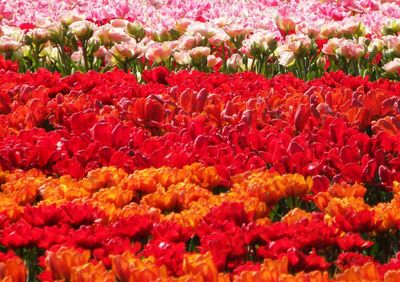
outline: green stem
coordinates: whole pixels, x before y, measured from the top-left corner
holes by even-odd
[[[62,46],[58,44],[56,44],[56,48],[57,48],[59,52],[59,56],[61,61],[61,65],[63,70],[63,74],[66,75],[70,74],[69,73],[68,63],[67,63],[65,51],[64,51]]]
[[[88,56],[87,51],[87,42],[83,40],[82,42],[81,40],[82,48],[82,53],[84,62],[85,72],[88,72],[89,70]]]
[[[35,281],[37,266],[37,255],[36,248],[34,247],[29,250],[28,251],[28,278],[27,282],[33,282]]]

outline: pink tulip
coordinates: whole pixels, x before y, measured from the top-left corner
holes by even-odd
[[[172,50],[170,45],[167,41],[162,43],[156,43],[152,45],[147,49],[146,53],[146,57],[147,59],[158,63],[158,62],[165,61],[170,57]]]
[[[71,32],[73,34],[78,38],[81,40],[83,39],[87,39],[91,37],[93,33],[95,26],[94,24],[88,21],[84,20],[85,21],[77,21],[73,23],[69,26],[69,29]]]
[[[196,47],[189,51],[190,57],[194,60],[199,60],[203,58],[206,58],[210,53],[210,48],[208,47]]]
[[[207,58],[207,66],[211,68],[212,68],[221,62],[222,60],[221,58],[217,57],[214,55],[209,55]]]
[[[395,58],[395,59],[389,62],[383,66],[383,69],[388,73],[399,73],[400,69],[400,58]]]
[[[20,48],[22,44],[14,39],[10,37],[6,36],[2,36],[1,38],[0,36],[0,52],[4,52],[15,51],[19,48]]]
[[[244,70],[245,67],[242,61],[242,57],[238,54],[234,54],[229,58],[228,58],[227,62],[227,66],[230,70],[235,71],[240,70]]]
[[[176,62],[181,65],[189,65],[191,62],[191,58],[188,51],[180,50],[182,51],[175,52],[174,51],[173,56]]]
[[[357,60],[362,57],[365,53],[365,49],[362,45],[355,43],[351,41],[346,41],[339,47],[338,52],[340,54],[346,58],[349,59]]]

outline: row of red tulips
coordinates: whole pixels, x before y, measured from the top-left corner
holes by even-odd
[[[85,74],[78,73],[64,78],[44,70],[34,73],[20,74],[13,71],[5,71],[3,67],[0,83],[0,118],[2,125],[0,132],[0,161],[2,169],[39,168],[51,175],[69,175],[80,178],[91,169],[107,165],[114,165],[131,172],[138,168],[168,166],[180,167],[198,161],[207,165],[214,165],[226,181],[230,175],[251,169],[267,167],[282,173],[298,173],[314,176],[319,184],[317,190],[326,189],[329,181],[363,182],[384,188],[390,187],[393,180],[399,180],[399,103],[400,83],[383,80],[373,82],[357,77],[347,76],[340,72],[328,74],[321,78],[306,83],[290,75],[284,75],[269,79],[250,73],[230,75],[189,72],[170,73],[161,67],[142,74],[148,84],[138,84],[134,77],[121,71],[110,72],[103,74],[92,72]]]

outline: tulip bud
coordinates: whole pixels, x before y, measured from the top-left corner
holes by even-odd
[[[115,281],[115,277],[113,273],[111,271],[107,271],[103,264],[103,263],[100,262],[96,265],[91,264],[93,263],[88,263],[81,266],[77,266],[72,269],[71,274],[71,281],[77,282],[98,281],[110,282]]]
[[[186,36],[182,36],[179,40],[179,48],[182,49],[189,50],[196,46],[199,42],[199,41],[195,36],[191,36],[185,35]]]
[[[50,41],[57,44],[64,45],[66,41],[67,40],[68,40],[66,35],[64,29],[61,24],[53,24],[52,26],[48,28],[49,38]]]
[[[206,151],[209,144],[209,138],[208,136],[200,135],[195,139],[194,143],[194,147],[195,151],[199,154],[204,154]]]
[[[68,26],[73,23],[75,22],[84,20],[85,17],[82,15],[71,14],[67,14],[61,17],[61,22],[64,26]]]
[[[129,35],[133,37],[138,41],[142,40],[145,37],[146,33],[146,32],[142,25],[138,22],[132,22],[134,23],[129,22],[126,26],[126,30]]]
[[[141,259],[132,254],[128,250],[121,255],[111,256],[112,266],[114,272],[119,281],[155,281],[157,280],[166,281],[168,275],[166,267],[164,265],[159,267],[156,265],[154,257],[151,256],[147,258]]]
[[[189,51],[190,56],[193,60],[198,61],[202,59],[202,58],[206,58],[210,53],[210,48],[208,47],[196,47]]]
[[[123,28],[120,28],[114,27],[108,24],[100,27],[94,32],[94,37],[99,40],[102,44],[109,45],[113,43],[129,42],[132,38],[127,34]]]
[[[338,24],[334,22],[330,23],[329,23],[322,26],[321,28],[320,35],[319,33],[320,38],[329,39],[334,37],[337,36],[337,35],[339,28]]]
[[[248,126],[255,127],[257,123],[257,112],[254,110],[245,110],[242,115],[241,122],[242,122],[248,125]]]
[[[370,43],[368,47],[368,51],[371,52],[382,52],[384,45],[385,47],[385,43],[382,39],[378,38],[374,38]]]
[[[111,52],[116,56],[120,58],[127,59],[134,58],[132,57],[137,57],[141,52],[142,51],[138,49],[137,45],[133,42],[121,42],[123,43],[116,44],[111,48],[110,52]]]
[[[316,109],[320,114],[332,114],[334,113],[329,105],[330,104],[325,103],[322,103],[318,104],[318,105]]]
[[[202,88],[198,93],[196,97],[196,105],[197,111],[203,111],[204,107],[205,104],[208,96],[208,91],[204,88]]]
[[[154,99],[150,99],[148,98],[146,99],[145,108],[145,121],[148,122],[153,121],[158,122],[160,123],[164,121],[165,117],[165,109],[163,105],[158,101]]]
[[[395,35],[399,33],[400,31],[400,19],[393,19],[385,24],[382,29],[382,34],[385,35]]]
[[[242,61],[242,57],[238,54],[233,54],[227,61],[227,66],[231,71],[244,70],[245,68],[245,67]]]
[[[94,24],[88,21],[84,20],[82,21],[78,21],[73,23],[69,26],[69,30],[70,30],[72,34],[74,34],[79,40],[83,41],[89,39],[93,34],[94,28]]]
[[[400,56],[400,36],[388,36],[385,40],[387,44],[388,49],[389,49],[388,51],[394,54],[395,54],[396,57]]]
[[[35,44],[43,44],[48,41],[49,35],[48,30],[41,28],[34,28],[27,33],[26,38],[29,41],[27,42],[31,42]]]
[[[83,62],[82,49],[80,48],[79,50],[72,53],[71,55],[71,59],[75,62],[82,64]]]
[[[349,37],[350,36],[355,36],[357,37],[365,35],[366,31],[366,28],[364,24],[360,22],[350,22],[341,27],[339,32],[340,32],[345,36]]]
[[[319,57],[316,62],[317,66],[320,70],[325,70],[327,62],[327,58],[324,56],[320,57]]]
[[[295,114],[294,119],[295,126],[297,131],[302,131],[304,128],[308,120],[310,115],[310,111],[305,104],[300,104]]]
[[[110,21],[110,23],[113,27],[122,28],[126,27],[129,22],[127,20],[121,19],[114,19]]]
[[[251,31],[251,29],[242,27],[243,26],[228,26],[230,27],[225,27],[224,30],[231,38],[235,38],[239,36],[244,35],[244,36],[250,33]]]

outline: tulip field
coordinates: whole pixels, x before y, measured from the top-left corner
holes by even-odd
[[[91,0],[87,1],[53,0],[15,0],[0,2],[0,282],[151,282],[257,282],[400,281],[400,0],[394,0]]]

